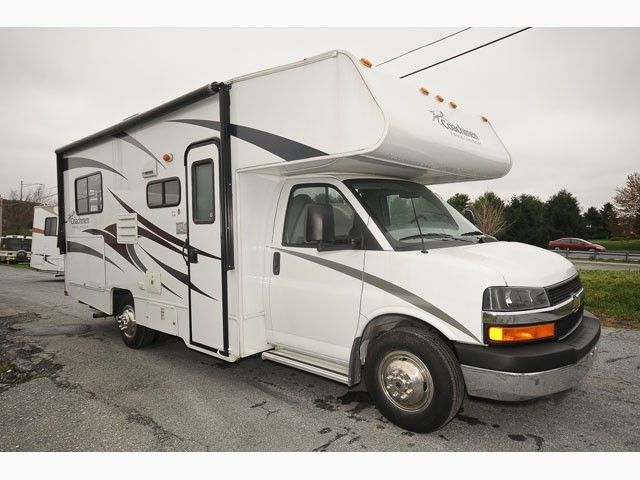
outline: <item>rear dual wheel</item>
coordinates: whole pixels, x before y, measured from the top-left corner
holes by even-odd
[[[134,307],[129,304],[125,304],[120,307],[116,317],[123,342],[129,347],[135,349],[143,348],[153,343],[157,338],[159,332],[142,325],[137,324],[136,320]]]
[[[458,361],[449,345],[434,332],[415,328],[401,327],[392,330],[376,338],[368,348],[364,374],[366,386],[376,405],[386,418],[395,424],[405,429],[416,432],[430,432],[445,426],[459,411],[465,392],[464,381]]]

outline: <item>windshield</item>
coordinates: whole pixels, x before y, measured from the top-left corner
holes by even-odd
[[[397,249],[420,249],[424,240],[426,248],[436,248],[478,243],[484,236],[478,229],[456,210],[424,186],[409,181],[393,180],[380,180],[358,179],[345,182],[358,198],[388,239],[392,246]]]
[[[0,246],[2,250],[13,251],[17,251],[22,249],[22,245],[23,239],[19,238],[3,238],[1,242],[1,246]]]

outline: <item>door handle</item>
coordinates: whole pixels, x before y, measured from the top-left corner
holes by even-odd
[[[188,262],[191,263],[198,263],[198,250],[194,248],[189,247],[188,252]]]
[[[275,275],[279,275],[280,271],[280,252],[274,252],[273,257],[273,274]]]

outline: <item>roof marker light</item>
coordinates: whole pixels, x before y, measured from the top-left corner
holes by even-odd
[[[451,108],[456,109],[457,107],[457,103],[453,101],[450,101],[449,104]]]
[[[363,57],[359,60],[361,64],[368,68],[371,68],[373,65],[373,63],[368,59],[364,57]]]
[[[438,102],[443,102],[444,100],[444,98],[440,95],[436,95],[435,97]]]
[[[428,89],[424,87],[421,87],[420,90],[421,93],[425,95],[429,95],[429,93],[430,93]]]

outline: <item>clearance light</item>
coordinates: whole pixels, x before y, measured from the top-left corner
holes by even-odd
[[[165,153],[162,157],[162,159],[166,162],[171,162],[173,159],[173,155],[170,153]]]
[[[481,120],[484,122],[489,122],[488,118],[484,116],[481,116]]]
[[[371,68],[373,65],[373,63],[368,59],[364,57],[363,57],[359,60],[361,64],[368,68]]]
[[[425,95],[429,95],[429,93],[430,93],[428,89],[424,87],[421,87],[420,90],[421,93]]]
[[[451,108],[456,109],[457,107],[457,103],[453,101],[450,101],[449,104]]]
[[[444,100],[444,98],[440,95],[436,95],[435,97],[438,102],[443,102]]]
[[[525,326],[491,326],[488,333],[489,339],[494,342],[519,342],[536,340],[550,338],[554,337],[555,333],[555,327],[554,323],[543,323],[545,324],[540,324]]]

